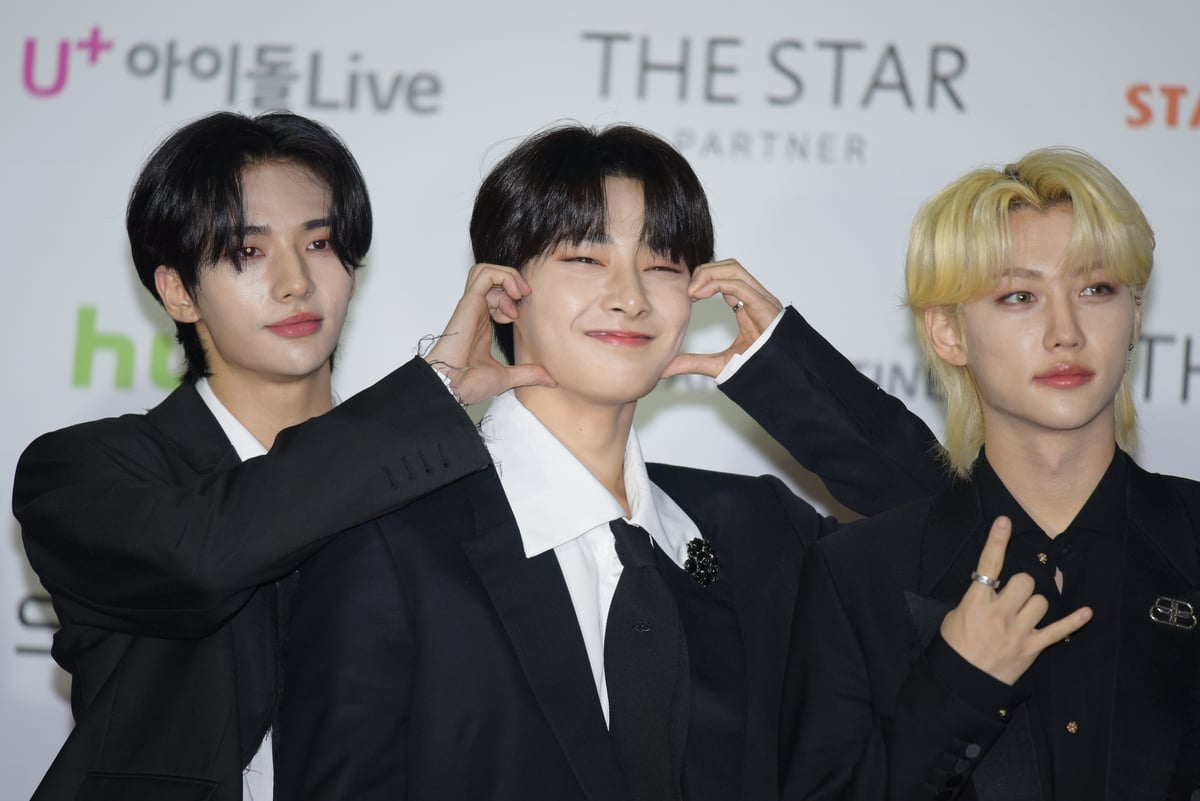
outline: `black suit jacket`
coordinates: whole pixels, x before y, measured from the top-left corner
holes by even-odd
[[[259,748],[272,717],[279,686],[278,638],[287,576],[334,533],[394,509],[449,482],[486,467],[489,460],[470,421],[427,365],[416,359],[327,414],[280,433],[268,455],[242,463],[194,387],[182,386],[149,413],[91,422],[42,436],[22,454],[14,484],[14,513],[22,525],[26,554],[52,598],[61,624],[53,646],[53,656],[71,675],[75,728],[35,794],[37,801],[161,799],[235,801],[241,799],[241,769]]]
[[[846,528],[814,548],[802,572],[793,657],[789,662],[784,749],[791,756],[785,799],[977,799],[981,801],[1018,801],[1043,799],[1029,716],[1022,705],[1003,716],[979,711],[940,685],[925,654],[946,613],[960,602],[992,522],[984,519],[974,483],[961,483],[942,495]],[[1121,598],[1107,800],[1200,799],[1200,627],[1190,630],[1150,622],[1150,610],[1159,595],[1189,602],[1200,611],[1200,483],[1144,472],[1129,460],[1128,508],[1132,524],[1126,538]]]
[[[623,799],[627,794],[610,743],[572,603],[553,551],[526,560],[515,521],[495,473],[489,469],[340,538],[302,567],[288,650],[287,679],[276,731],[276,777],[281,799],[556,799]],[[753,478],[651,464],[650,475],[695,521],[721,559],[717,584],[699,594],[678,571],[669,577],[681,606],[693,676],[690,726],[683,775],[685,797],[694,801],[772,798],[777,796],[777,723],[799,566],[805,547],[835,526],[773,478]],[[740,371],[730,391],[775,432],[783,432],[797,457],[823,475],[823,453],[868,513],[908,499],[923,475],[940,482],[938,467],[924,456],[933,440],[926,428],[850,366],[791,311],[766,348]],[[809,412],[818,423],[810,429],[779,418]],[[859,460],[850,468],[838,441]]]

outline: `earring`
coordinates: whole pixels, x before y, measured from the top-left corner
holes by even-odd
[[[1133,351],[1135,350],[1135,343],[1131,342],[1128,346],[1128,352],[1127,359],[1126,372],[1130,371],[1132,366]]]

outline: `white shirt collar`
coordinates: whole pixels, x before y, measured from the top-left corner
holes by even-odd
[[[202,377],[195,382],[196,391],[214,416],[239,457],[243,461],[256,457],[265,455],[268,451],[257,439],[227,408],[216,395],[206,378]],[[332,392],[332,405],[337,406],[341,399],[336,392]]]
[[[215,394],[206,378],[202,377],[194,383],[196,390],[214,416],[242,461],[267,454],[267,449],[254,436],[225,406]]]
[[[484,439],[519,527],[526,556],[530,558],[568,542],[625,514],[620,503],[510,391],[496,398],[482,424]],[[636,434],[631,428],[626,445],[624,461],[624,479],[631,511],[630,522],[645,529],[664,552],[682,567],[686,559],[688,541],[701,535],[695,524],[670,497],[650,481]]]

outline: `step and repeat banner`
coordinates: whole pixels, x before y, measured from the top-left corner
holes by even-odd
[[[179,363],[167,319],[135,280],[123,228],[124,205],[134,176],[153,147],[176,126],[215,110],[291,109],[329,123],[345,138],[369,178],[377,234],[353,304],[334,382],[345,397],[412,357],[419,337],[442,330],[471,262],[466,230],[474,190],[490,166],[523,136],[556,122],[633,123],[665,135],[691,160],[709,192],[718,229],[718,256],[740,258],[774,294],[797,307],[869,376],[939,427],[940,421],[901,301],[903,252],[912,215],[923,200],[969,167],[1006,162],[1042,145],[1077,145],[1109,164],[1141,202],[1160,242],[1134,365],[1143,432],[1138,458],[1149,470],[1200,476],[1200,321],[1200,273],[1192,241],[1200,208],[1200,73],[1195,46],[1200,8],[1193,0],[1161,0],[1151,8],[1114,0],[984,3],[918,0],[902,4],[850,0],[560,3],[543,0],[388,3],[366,0],[180,4],[59,2],[9,4],[0,36],[0,206],[7,230],[0,268],[5,415],[0,427],[0,489],[10,498],[12,470],[23,447],[39,433],[78,421],[151,407],[173,386]],[[47,656],[55,624],[48,600],[25,562],[18,525],[7,515],[0,579],[0,767],[6,799],[29,795],[70,726],[66,677]],[[648,458],[749,473],[775,472],[834,513],[846,513],[704,378],[666,381],[639,409],[639,428]],[[697,305],[688,348],[720,350],[734,334],[733,320],[719,299]]]

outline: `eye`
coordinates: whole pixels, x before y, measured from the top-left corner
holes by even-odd
[[[250,259],[262,255],[262,251],[257,247],[249,245],[242,245],[237,252],[239,259],[244,260]]]
[[[1084,297],[1103,297],[1112,295],[1115,291],[1115,287],[1111,284],[1106,282],[1096,283],[1083,289],[1080,294]]]
[[[584,255],[564,255],[561,260],[567,262],[586,264],[600,264],[595,258]]]
[[[676,274],[685,272],[685,268],[679,265],[667,263],[669,264],[656,264],[649,267],[647,271],[662,272]]]
[[[1000,296],[996,301],[1002,304],[1015,305],[1019,305],[1031,303],[1035,300],[1034,293],[1027,291],[1016,291]]]
[[[332,245],[330,239],[319,239],[312,242],[308,246],[308,250],[319,251],[326,251],[332,249]]]

